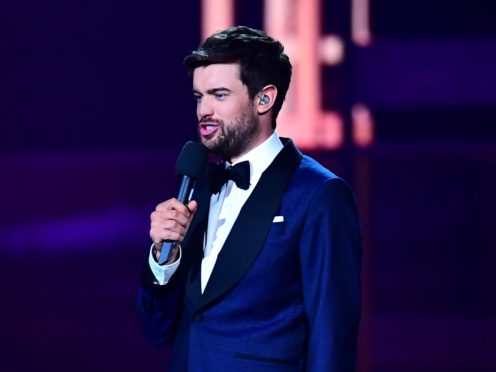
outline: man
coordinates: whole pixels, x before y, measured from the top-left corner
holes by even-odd
[[[201,180],[190,203],[186,207],[174,198],[159,204],[151,215],[150,236],[154,242],[137,302],[138,311],[149,339],[156,345],[172,344],[172,371],[351,371],[355,369],[356,345],[360,308],[360,267],[361,245],[358,218],[353,196],[346,183],[312,159],[301,154],[290,140],[279,138],[275,131],[277,115],[283,103],[291,78],[291,65],[282,45],[261,31],[239,26],[216,33],[207,39],[204,44],[184,60],[193,77],[193,91],[197,101],[198,131],[201,142],[209,151],[222,157],[231,170],[244,166],[250,173],[244,183],[237,179],[218,184],[216,180],[226,170],[210,165],[209,176]],[[166,240],[178,241],[164,267],[157,264],[162,244]]]

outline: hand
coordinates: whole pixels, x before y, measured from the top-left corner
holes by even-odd
[[[155,257],[158,261],[162,247],[162,243],[166,240],[179,242],[183,240],[187,232],[192,219],[197,209],[197,201],[192,201],[186,206],[174,198],[173,198],[157,205],[155,211],[151,213],[150,217],[151,221],[150,236],[154,244]],[[175,245],[171,253],[168,263],[175,262],[178,250],[178,245]]]

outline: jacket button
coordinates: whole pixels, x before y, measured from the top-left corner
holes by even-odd
[[[200,313],[196,314],[194,317],[194,321],[196,322],[200,322],[204,320],[202,319],[204,319],[202,314]]]

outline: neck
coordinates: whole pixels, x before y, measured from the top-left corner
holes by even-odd
[[[246,148],[243,152],[234,156],[229,159],[223,159],[226,161],[231,164],[236,162],[242,158],[244,158],[246,155],[255,150],[262,145],[268,141],[270,137],[275,133],[274,129],[271,133],[265,136],[261,137],[256,141],[253,142],[248,146]]]

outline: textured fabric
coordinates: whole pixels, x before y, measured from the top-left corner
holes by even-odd
[[[138,309],[147,335],[154,344],[172,344],[172,371],[319,371],[341,372],[355,370],[356,342],[360,310],[360,269],[361,243],[357,212],[352,193],[346,183],[312,159],[297,153],[289,142],[266,171],[252,194],[243,207],[223,247],[204,293],[200,290],[199,269],[201,265],[203,235],[205,230],[208,208],[198,213],[185,242],[181,266],[168,285],[158,288],[144,281],[138,297]],[[209,190],[199,190],[198,200],[208,200]],[[273,223],[274,216],[282,216],[283,222]],[[276,180],[284,180],[288,176],[286,185],[278,185]]]

